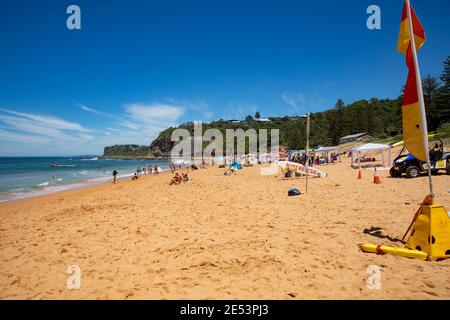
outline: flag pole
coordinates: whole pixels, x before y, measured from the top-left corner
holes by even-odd
[[[309,145],[310,127],[310,113],[307,113],[306,130],[306,153],[307,157],[306,168],[306,181],[305,179],[306,186],[305,191],[307,194],[308,190],[308,169],[310,164]]]
[[[429,154],[429,150],[428,133],[426,117],[424,99],[419,66],[418,61],[417,52],[415,42],[411,10],[410,0],[405,0],[407,5],[407,12],[408,18],[411,47],[414,62],[416,77],[416,84],[418,96],[418,100],[420,112],[421,125],[423,140],[425,151],[428,170],[429,186],[430,194],[434,201],[434,196],[432,180],[430,159]]]

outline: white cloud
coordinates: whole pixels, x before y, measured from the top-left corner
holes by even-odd
[[[313,93],[309,94],[300,93],[290,94],[286,92],[281,95],[281,99],[293,109],[295,113],[317,111],[325,106],[327,99],[322,96],[318,90],[315,90]]]
[[[70,122],[56,117],[39,115],[32,114],[20,112],[4,109],[0,109],[0,111],[20,117],[25,121],[27,119],[38,123],[43,126],[57,129],[77,131],[80,132],[89,132],[92,130],[87,129],[76,123]]]
[[[50,143],[51,140],[48,138],[40,136],[29,135],[25,134],[17,133],[1,129],[0,130],[0,141],[14,142],[30,144],[45,144]]]
[[[0,137],[1,155],[10,154],[14,151],[18,155],[41,155],[65,155],[88,154],[101,154],[105,146],[117,144],[139,144],[148,145],[163,130],[171,126],[176,126],[179,119],[185,112],[186,107],[175,104],[162,103],[142,104],[125,104],[123,113],[115,115],[107,114],[92,108],[82,105],[78,106],[85,111],[101,115],[109,116],[112,120],[108,122],[108,127],[101,129],[94,130],[86,128],[79,124],[49,115],[39,115],[31,113],[19,112],[6,109],[0,109]]]
[[[298,105],[299,104],[303,104],[305,100],[304,96],[302,94],[290,95],[287,93],[283,93],[281,96],[282,100],[290,106],[297,112],[301,109],[300,108]]]
[[[96,143],[100,143],[104,146],[115,144],[136,144],[149,145],[152,140],[163,130],[169,127],[177,125],[177,121],[185,112],[186,108],[182,106],[157,102],[150,104],[135,103],[125,105],[123,115],[117,117],[117,121],[114,122],[115,126],[109,127],[105,129],[104,133],[96,138]]]
[[[82,104],[79,105],[79,106],[82,110],[92,113],[100,115],[104,114],[103,113],[99,111],[88,107]]]
[[[238,120],[244,119],[246,116],[250,115],[253,117],[258,110],[258,108],[255,104],[243,102],[231,102],[228,107],[227,111],[229,112],[229,116],[225,119],[230,119],[230,117],[235,118]]]
[[[88,134],[87,134],[82,133],[78,134],[78,137],[85,140],[94,140],[95,138],[95,136]]]
[[[211,109],[207,102],[203,100],[186,100],[178,101],[172,98],[171,98],[166,101],[168,101],[172,104],[177,105],[185,109],[198,114],[204,121],[209,120],[214,116],[214,112]]]
[[[83,104],[78,104],[79,108],[87,112],[95,114],[101,116],[110,117],[114,117],[114,115],[100,111],[96,109],[88,107],[87,106]]]
[[[131,118],[140,122],[156,122],[161,120],[166,121],[174,121],[184,114],[184,108],[165,104],[156,103],[148,105],[142,104],[132,104],[126,105],[125,109],[127,116]]]
[[[85,142],[95,140],[92,130],[85,128],[79,124],[55,117],[46,115],[39,115],[28,113],[14,111],[6,109],[0,109],[0,140],[2,148],[2,154],[10,153],[13,145],[15,150],[23,150],[20,154],[28,154],[33,150],[37,150],[40,154],[44,153],[48,155],[53,154],[59,154],[62,152],[68,153],[72,149],[86,147]]]

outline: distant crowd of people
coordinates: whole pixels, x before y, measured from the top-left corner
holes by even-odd
[[[130,180],[138,180],[140,176],[153,175],[160,174],[161,170],[157,163],[154,167],[151,165],[140,167],[142,166],[138,166],[135,171]],[[188,173],[178,173],[177,170],[181,170],[183,168],[181,165],[172,163],[169,167],[172,173],[175,173],[175,175],[172,179],[170,184],[178,184],[182,182],[186,182],[189,181]],[[112,173],[113,177],[112,183],[115,184],[117,181],[118,176],[118,172],[115,168]],[[194,164],[189,167],[193,170],[197,170],[199,168]]]
[[[136,180],[142,175],[153,175],[158,174],[160,173],[160,169],[158,165],[156,164],[154,168],[153,167],[152,165],[147,166],[149,167],[143,166],[142,169],[139,165],[136,170],[136,171],[132,177],[132,180]]]
[[[309,161],[308,165],[311,166],[325,164],[334,163],[338,161],[339,154],[335,153],[331,153],[330,156],[321,154],[323,155],[312,153],[310,153]],[[294,162],[299,163],[306,166],[308,161],[308,157],[306,153],[296,153],[298,154],[294,154],[291,158],[290,161]]]

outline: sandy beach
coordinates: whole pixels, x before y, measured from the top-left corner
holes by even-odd
[[[235,176],[222,176],[223,169],[211,168],[189,172],[192,182],[169,187],[170,173],[144,177],[136,181],[125,181],[0,204],[0,299],[450,299],[450,261],[426,262],[387,255],[381,256],[363,253],[357,248],[360,242],[404,247],[399,241],[427,191],[427,176],[414,179],[395,179],[388,177],[388,171],[379,171],[384,183],[373,185],[373,171],[363,170],[363,180],[357,180],[357,170],[351,169],[347,158],[338,164],[319,167],[330,176],[308,180],[309,192],[297,197],[287,197],[288,188],[295,187],[304,191],[305,178],[283,179],[281,173],[275,176],[260,175],[260,166],[245,168]],[[450,209],[450,177],[442,174],[433,178],[437,202]],[[81,270],[81,289],[71,291],[66,287],[67,267],[77,264]],[[368,265],[378,265],[381,269],[381,289],[375,291],[366,287]],[[378,236],[370,235],[374,228],[380,228]]]

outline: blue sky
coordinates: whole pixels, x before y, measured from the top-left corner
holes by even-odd
[[[263,116],[293,115],[329,109],[340,98],[348,103],[360,99],[396,97],[406,79],[407,71],[403,56],[395,51],[403,0],[289,1],[226,0],[208,1],[189,0],[115,1],[98,0],[46,1],[4,0],[0,4],[0,156],[101,154],[104,146],[119,143],[148,144],[162,129],[185,121],[242,118],[259,110]],[[420,52],[422,74],[440,75],[443,60],[450,54],[450,0],[413,0],[413,5],[427,33],[428,41]],[[371,3],[381,7],[381,30],[367,30],[366,25],[366,9]],[[66,26],[66,9],[71,3],[81,7],[81,30],[68,30]]]

